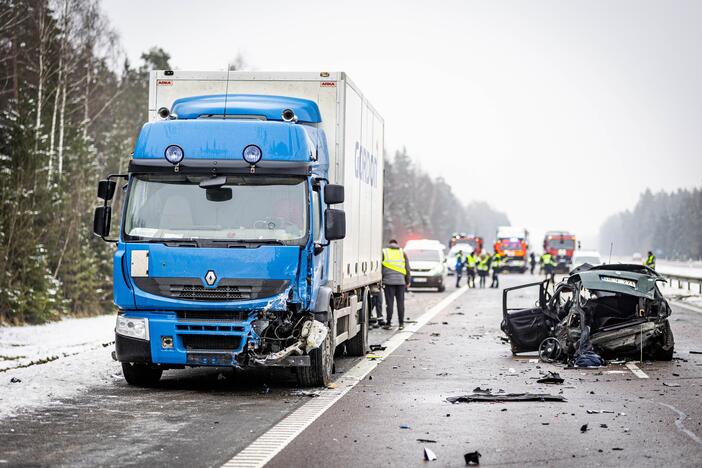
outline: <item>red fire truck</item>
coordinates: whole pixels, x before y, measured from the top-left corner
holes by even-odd
[[[472,234],[458,233],[454,233],[451,237],[448,243],[449,250],[456,245],[461,244],[466,244],[470,245],[473,249],[473,251],[476,255],[480,255],[482,253],[483,245],[483,238],[479,236]]]
[[[567,273],[571,268],[573,255],[576,248],[576,238],[574,234],[566,231],[548,231],[545,235],[543,245],[544,252],[547,252],[552,255],[557,264],[556,268],[556,272],[563,272]]]

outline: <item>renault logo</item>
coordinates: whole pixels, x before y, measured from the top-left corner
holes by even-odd
[[[213,270],[209,270],[206,274],[205,276],[205,280],[207,284],[207,285],[211,286],[216,282],[217,278],[216,274]]]

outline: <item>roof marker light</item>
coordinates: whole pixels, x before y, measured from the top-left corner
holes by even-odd
[[[165,153],[165,158],[171,163],[175,165],[180,163],[184,157],[184,153],[182,148],[176,145],[171,145],[166,148]]]
[[[243,153],[243,159],[248,163],[252,165],[257,164],[261,160],[262,156],[262,151],[258,146],[254,145],[249,145],[244,148]]]

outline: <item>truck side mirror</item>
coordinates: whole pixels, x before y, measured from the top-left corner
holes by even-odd
[[[99,181],[98,186],[97,196],[101,199],[107,201],[112,200],[115,192],[116,186],[116,182],[108,179],[104,179]]]
[[[325,237],[327,241],[338,240],[345,238],[346,234],[346,225],[345,212],[342,210],[327,208],[325,211]]]
[[[111,220],[111,206],[100,206],[95,209],[94,215],[93,228],[94,234],[104,239],[106,237],[109,235]]]
[[[328,184],[324,186],[324,200],[327,205],[339,204],[344,202],[344,186],[335,184]]]

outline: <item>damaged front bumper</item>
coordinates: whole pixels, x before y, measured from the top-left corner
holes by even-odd
[[[274,367],[301,367],[310,365],[309,352],[317,347],[325,339],[329,329],[322,323],[312,319],[300,320],[301,326],[299,337],[294,343],[278,351],[261,354],[263,340],[255,328],[253,318],[226,319],[183,319],[174,312],[122,312],[120,316],[148,320],[148,333],[144,339],[125,336],[116,331],[115,359],[121,362],[144,363],[175,368],[190,366],[255,367],[263,366]]]

